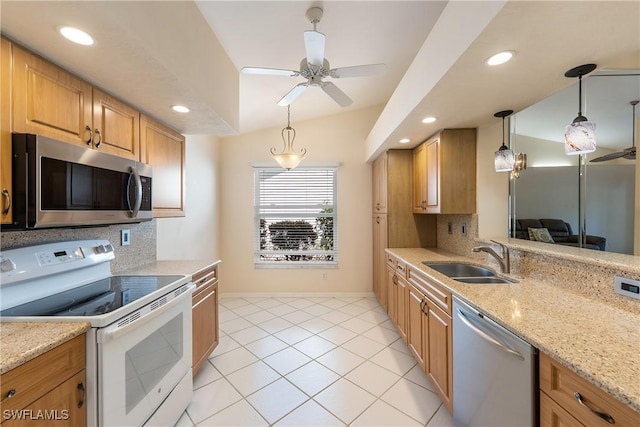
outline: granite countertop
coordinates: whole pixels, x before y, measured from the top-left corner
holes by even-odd
[[[90,327],[89,322],[0,322],[0,375],[4,373],[86,332]]]
[[[393,248],[388,251],[442,284],[454,294],[477,308],[494,320],[588,380],[640,413],[640,365],[636,362],[640,351],[640,316],[636,314],[578,295],[543,282],[508,275],[498,274],[503,277],[517,279],[519,283],[507,284],[467,284],[455,281],[422,264],[422,261],[462,261],[479,264],[474,260],[440,250],[433,249]]]
[[[162,261],[160,260],[122,271],[114,273],[120,275],[124,274],[129,275],[165,275],[180,274],[192,276],[205,269],[222,262],[219,260],[166,260]]]

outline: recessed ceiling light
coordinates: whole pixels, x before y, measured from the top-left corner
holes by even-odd
[[[486,62],[488,65],[493,66],[502,64],[508,61],[514,56],[514,52],[512,51],[504,51],[496,54],[487,59]]]
[[[399,143],[404,144],[408,143],[412,140],[408,138],[404,138],[399,140]]]
[[[427,124],[435,122],[437,120],[436,117],[427,117],[422,120],[423,123]]]
[[[58,30],[64,37],[73,42],[79,44],[87,46],[95,44],[93,39],[88,33],[73,27],[63,26],[58,28]]]
[[[174,105],[170,107],[174,110],[174,111],[182,113],[187,113],[191,110],[188,107],[180,105]]]

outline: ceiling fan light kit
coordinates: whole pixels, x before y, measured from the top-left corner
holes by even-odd
[[[636,160],[636,142],[635,144],[636,131],[635,127],[636,121],[636,115],[635,110],[636,106],[640,101],[638,100],[630,101],[630,105],[632,106],[632,146],[621,151],[616,152],[601,156],[590,160],[590,162],[599,162],[617,159],[618,158],[622,158],[630,160]]]
[[[385,64],[374,64],[354,66],[331,69],[329,62],[325,57],[325,49],[326,35],[315,30],[323,15],[323,9],[316,7],[311,7],[306,12],[306,17],[313,26],[313,30],[304,31],[304,37],[306,56],[301,62],[299,71],[258,67],[243,67],[240,72],[247,74],[275,75],[296,77],[300,76],[308,81],[296,85],[276,103],[281,106],[289,105],[296,99],[309,87],[319,87],[341,107],[347,107],[353,103],[352,99],[333,83],[324,81],[325,78],[342,78],[372,76],[385,74],[387,68]]]
[[[565,154],[570,155],[585,154],[595,151],[596,147],[596,143],[595,132],[596,126],[594,122],[588,120],[582,113],[582,76],[586,75],[595,70],[597,64],[585,64],[571,69],[565,72],[565,77],[572,78],[578,77],[579,81],[579,103],[578,114],[571,124],[565,126]]]
[[[296,168],[305,157],[307,150],[303,147],[300,152],[295,152],[293,148],[293,144],[296,134],[295,129],[290,126],[290,106],[287,106],[287,126],[283,128],[281,133],[284,145],[283,151],[281,153],[277,153],[275,148],[271,148],[270,152],[278,164],[284,169],[289,170]]]

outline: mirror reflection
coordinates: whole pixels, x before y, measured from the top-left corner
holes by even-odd
[[[578,88],[576,83],[513,116],[511,122],[511,141],[514,151],[527,153],[527,167],[513,183],[511,196],[513,221],[512,235],[519,238],[544,241],[554,244],[585,247],[589,249],[629,254],[634,254],[634,231],[640,227],[640,216],[635,213],[636,187],[636,160],[631,153],[638,140],[640,108],[633,109],[632,102],[640,99],[640,70],[600,71],[583,79],[583,114],[596,124],[597,150],[586,155],[585,178],[580,179],[579,156],[566,156],[564,149],[564,128],[575,116],[578,109]],[[586,239],[579,243],[579,207],[583,205]],[[580,192],[581,182],[585,183],[582,198]],[[602,161],[592,162],[595,158]]]

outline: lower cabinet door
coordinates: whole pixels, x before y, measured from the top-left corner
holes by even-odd
[[[193,309],[192,313],[193,333],[193,375],[195,376],[198,371],[206,361],[218,343],[218,287],[217,282],[207,284],[196,290],[193,296]]]
[[[540,392],[540,427],[585,427],[582,423],[578,422],[575,418],[550,398],[543,392]]]
[[[421,368],[424,370],[425,365],[424,354],[424,335],[422,325],[424,315],[422,311],[424,298],[422,294],[410,286],[409,288],[407,310],[408,308],[408,313],[407,317],[408,321],[408,331],[407,340],[408,346]]]
[[[451,318],[442,310],[430,301],[427,301],[426,310],[427,308],[428,341],[425,359],[425,371],[438,393],[450,412],[452,408],[452,343]]]

